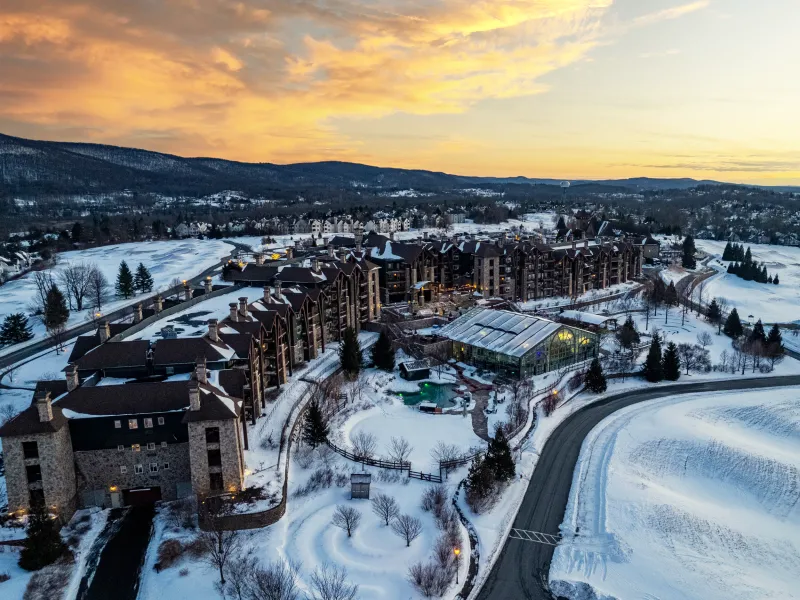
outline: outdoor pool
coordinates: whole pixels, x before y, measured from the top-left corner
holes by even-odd
[[[455,384],[446,384],[420,383],[419,392],[395,392],[394,394],[402,398],[405,405],[415,405],[421,402],[431,402],[442,408],[446,408],[455,406],[454,398],[463,396],[463,392],[458,392]]]

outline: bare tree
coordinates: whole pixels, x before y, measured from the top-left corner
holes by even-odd
[[[16,411],[11,403],[7,403],[0,406],[0,426],[4,425],[16,415]]]
[[[351,437],[351,441],[353,448],[353,454],[359,459],[369,459],[374,456],[377,445],[377,437],[373,434],[361,431]]]
[[[257,559],[249,554],[235,556],[226,566],[226,583],[225,590],[229,596],[241,600],[248,600],[248,589],[251,575],[257,567]]]
[[[67,329],[65,324],[58,324],[47,329],[47,335],[52,339],[56,349],[56,353],[58,354],[64,350],[64,343],[66,339],[66,333]]]
[[[403,437],[392,437],[388,449],[388,454],[391,461],[400,463],[409,461],[409,458],[413,448],[408,440]]]
[[[60,271],[59,278],[62,285],[66,291],[70,308],[79,311],[83,310],[84,300],[89,294],[91,283],[91,279],[92,271],[98,268],[96,266],[83,263],[68,264]]]
[[[703,347],[686,343],[680,343],[677,347],[678,354],[680,358],[682,366],[685,367],[687,376],[692,370],[701,370],[706,367],[710,366],[709,351]]]
[[[33,279],[35,287],[35,291],[29,307],[30,311],[35,315],[41,315],[43,316],[48,293],[55,283],[55,281],[51,271],[38,271],[34,273]]]
[[[423,526],[421,520],[408,514],[403,514],[397,516],[391,525],[391,528],[394,533],[405,540],[408,548],[411,542],[421,534]]]
[[[442,441],[439,441],[430,452],[433,459],[438,462],[446,462],[455,460],[461,456],[461,451],[459,447],[453,444],[448,444]]]
[[[98,267],[94,265],[89,274],[88,296],[94,310],[100,310],[108,297],[110,285],[106,277]]]
[[[238,530],[227,530],[223,528],[222,517],[224,513],[224,509],[213,510],[209,508],[209,501],[204,504],[205,509],[203,514],[204,524],[207,528],[198,538],[199,547],[204,551],[203,560],[212,567],[218,569],[221,584],[226,585],[225,570],[232,557],[238,553],[242,545],[242,536]]]
[[[326,563],[312,574],[310,578],[313,591],[311,598],[313,600],[355,600],[359,589],[358,585],[347,582],[347,570],[343,567]]]
[[[352,507],[344,505],[337,505],[332,518],[332,524],[346,531],[349,537],[351,537],[353,532],[357,529],[360,524],[362,516],[358,510]]]
[[[704,348],[706,348],[712,344],[712,335],[707,332],[702,332],[697,334],[697,340],[700,345]]]
[[[727,310],[730,304],[726,298],[722,297],[717,297],[716,299],[720,312],[720,317],[717,324],[718,328],[718,334],[720,333],[723,326],[725,322],[728,310]]]
[[[399,515],[399,506],[394,498],[385,494],[379,494],[372,498],[371,500],[373,512],[383,520],[386,526],[388,526],[393,518]]]
[[[297,578],[298,568],[294,563],[281,561],[270,562],[265,568],[255,567],[250,574],[246,582],[245,595],[246,600],[300,600],[300,593],[297,587]]]

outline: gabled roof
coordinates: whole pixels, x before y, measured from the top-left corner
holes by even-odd
[[[253,335],[248,333],[233,333],[235,334],[220,333],[220,338],[226,345],[234,350],[236,356],[240,359],[245,359],[249,358],[253,339]]]
[[[194,411],[188,410],[184,416],[183,423],[203,421],[235,419],[239,417],[242,403],[240,399],[230,396],[218,388],[209,384],[199,384],[201,406],[199,411]]]
[[[145,366],[150,345],[149,340],[133,340],[129,341],[108,342],[89,351],[75,363],[79,370],[98,370],[112,368]]]
[[[205,336],[200,338],[189,338],[161,339],[156,342],[153,354],[153,364],[157,366],[195,364],[197,357],[204,357],[207,361],[214,362],[233,358],[235,351],[225,344],[213,342]]]
[[[82,357],[88,352],[101,344],[100,336],[96,331],[94,334],[88,335],[78,336],[72,349],[68,362],[73,363]],[[115,336],[131,327],[133,323],[110,323],[109,328],[112,337]]]
[[[3,425],[0,429],[0,437],[7,437],[48,433],[53,433],[60,430],[67,422],[66,418],[59,407],[52,405],[53,420],[45,422],[40,422],[38,411],[33,401],[29,406]]]
[[[218,377],[219,385],[227,395],[237,398],[243,398],[244,392],[244,387],[248,382],[245,371],[241,369],[225,369],[218,372]]]
[[[387,261],[403,261],[410,264],[417,260],[423,251],[423,247],[416,245],[388,240],[380,244],[371,247],[367,256],[372,260]]]
[[[130,383],[118,385],[81,386],[54,403],[53,408],[59,407],[67,418],[85,418],[105,416],[142,414],[179,411],[187,409],[189,405],[188,380],[139,383]]]

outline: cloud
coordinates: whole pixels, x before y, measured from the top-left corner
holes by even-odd
[[[701,0],[689,3],[672,7],[644,15],[637,18],[633,21],[633,25],[638,26],[650,25],[657,22],[676,19],[691,13],[706,8],[710,5],[710,0]]]

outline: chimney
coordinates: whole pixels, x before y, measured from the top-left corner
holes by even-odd
[[[393,231],[391,231],[389,235],[389,237],[391,241],[395,241],[395,232]]]
[[[134,312],[134,322],[137,323],[141,322],[143,319],[143,307],[142,303],[138,303],[135,307]]]
[[[320,272],[320,263],[319,259],[315,257],[313,260],[313,270],[316,274]]]
[[[246,318],[248,315],[248,298],[246,297],[241,297],[237,300],[239,300],[239,312]]]
[[[36,393],[35,402],[40,422],[45,423],[53,420],[52,405],[51,396],[49,391],[41,391]]]
[[[282,281],[278,280],[275,280],[275,294],[278,301],[282,301],[283,298],[282,293]]]
[[[237,322],[239,319],[237,304],[235,303],[229,303],[230,312],[229,317],[231,322]]]
[[[212,292],[213,290],[212,278],[209,276],[205,279],[204,283],[205,293],[207,294]]]
[[[67,390],[70,392],[79,387],[80,383],[77,368],[73,363],[67,366],[65,372],[66,376]]]
[[[100,327],[98,329],[98,333],[100,340],[101,344],[106,342],[111,337],[109,321],[105,320],[100,323]]]
[[[355,246],[357,251],[361,251],[363,242],[363,235],[360,233],[356,233],[355,236]]]
[[[328,237],[326,236],[325,235],[322,239],[322,245],[327,247],[328,245]]]
[[[271,288],[268,286],[264,286],[263,291],[263,300],[264,304],[269,304],[273,302],[273,300],[271,294]]]
[[[346,263],[347,261],[347,255],[348,253],[346,249],[342,249],[340,253],[340,260],[342,263]]]
[[[263,253],[255,253],[254,256],[256,265],[263,265],[265,262],[265,257]]]
[[[423,239],[426,240],[428,239],[429,235],[430,234],[426,231],[424,231],[423,234]]]
[[[163,309],[163,300],[160,294],[155,297],[154,304],[154,309],[156,313],[160,313]]]
[[[206,365],[206,361],[205,357],[201,356],[196,359],[195,374],[196,379],[198,383],[207,384],[208,382],[208,373]]]
[[[184,301],[188,301],[192,299],[193,291],[191,287],[188,282],[189,281],[184,280],[183,284],[184,290]]]
[[[576,242],[574,239],[572,242],[572,248],[573,250],[576,249]]]
[[[219,342],[218,321],[217,319],[208,319],[208,332],[209,338],[214,342]]]
[[[327,254],[330,256],[335,258],[335,251],[333,246],[329,244],[327,246]]]
[[[587,250],[589,246],[589,242],[587,238],[585,241],[584,239],[584,248],[587,248]]]
[[[295,250],[291,247],[287,247],[285,250],[285,254],[286,258],[290,260],[293,259],[294,251]]]
[[[198,383],[194,381],[190,381],[188,387],[188,392],[190,404],[190,411],[200,411],[200,392]]]

